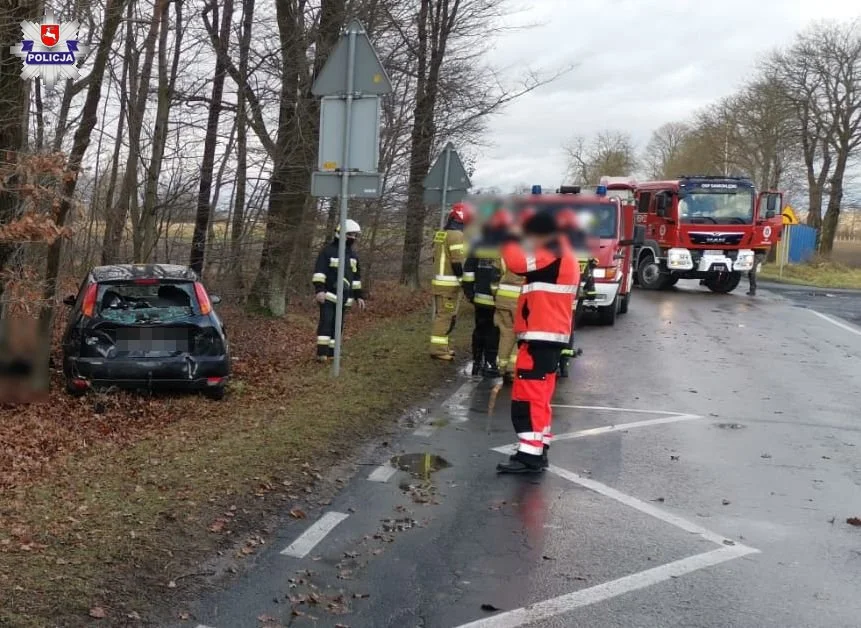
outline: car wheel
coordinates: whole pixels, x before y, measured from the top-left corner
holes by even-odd
[[[741,273],[737,272],[732,272],[730,273],[724,273],[712,278],[706,279],[705,284],[713,293],[726,294],[731,292],[739,285],[741,278]]]
[[[216,387],[208,388],[204,390],[204,395],[211,400],[218,401],[223,400],[225,396],[226,392],[226,388],[223,386],[218,386]]]
[[[599,320],[602,325],[611,326],[615,324],[619,310],[620,304],[618,297],[616,297],[610,305],[599,308]]]
[[[658,262],[651,254],[647,254],[639,263],[637,273],[640,287],[647,290],[659,290],[664,287],[666,280],[666,275],[664,275]]]

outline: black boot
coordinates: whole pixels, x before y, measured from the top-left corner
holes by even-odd
[[[535,474],[542,473],[544,469],[541,456],[535,456],[523,454],[519,452],[509,458],[509,462],[497,464],[497,473],[504,474]]]
[[[569,378],[569,361],[567,357],[560,359],[558,373],[560,378]]]
[[[481,363],[478,361],[473,360],[472,369],[471,373],[473,377],[477,377],[481,375],[481,369],[482,371]]]

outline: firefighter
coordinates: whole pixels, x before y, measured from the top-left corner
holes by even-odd
[[[338,225],[333,240],[324,247],[318,255],[312,279],[316,301],[319,305],[320,313],[317,331],[317,360],[325,363],[334,356],[338,273],[339,265],[339,249],[340,225]],[[356,302],[361,310],[365,310],[365,304],[359,262],[354,246],[356,240],[361,232],[360,226],[355,220],[346,220],[346,258],[348,262],[344,270],[344,298],[342,324],[347,310]]]
[[[566,236],[571,247],[579,257],[585,258],[585,263],[578,262],[582,275],[581,279],[583,283],[582,288],[585,298],[593,298],[596,294],[593,276],[591,270],[595,263],[588,252],[588,239],[586,231],[582,224],[583,220],[569,207],[558,212],[556,217],[558,229]],[[574,343],[578,304],[580,295],[578,294],[574,300],[571,316],[571,333],[568,344],[562,351],[559,364],[559,377],[564,378],[569,377],[569,370],[570,360],[581,354],[582,350],[575,349]]]
[[[571,314],[580,279],[579,265],[566,236],[558,233],[555,218],[547,212],[539,212],[524,225],[524,243],[509,240],[502,246],[502,256],[507,268],[525,278],[517,305],[515,329],[518,345],[511,405],[512,422],[519,439],[517,451],[507,462],[497,466],[499,473],[541,473],[548,465],[548,451],[551,438],[551,399],[555,389],[556,373],[562,349],[568,345],[571,331]]]
[[[430,341],[430,354],[432,358],[447,361],[454,360],[454,353],[449,346],[449,336],[455,325],[463,275],[463,266],[465,259],[464,227],[471,222],[474,210],[467,204],[462,202],[453,204],[444,229],[435,233],[434,240],[434,277],[432,281],[432,291],[434,299],[434,313]]]
[[[481,236],[471,246],[463,268],[463,288],[467,299],[474,305],[475,325],[472,336],[473,367],[472,376],[483,375],[490,378],[498,378],[497,361],[497,353],[499,342],[499,330],[495,323],[495,298],[501,274],[499,246],[502,233],[494,220],[494,216],[483,226]]]
[[[514,320],[523,281],[523,277],[510,270],[500,256],[500,269],[501,275],[498,288],[495,297],[494,323],[499,331],[499,339],[497,355],[497,370],[505,381],[513,381],[516,355],[516,341],[514,333]],[[510,233],[515,225],[513,216],[506,209],[500,209],[492,216],[491,221],[500,232]],[[535,213],[528,207],[521,212],[520,219],[521,224]]]

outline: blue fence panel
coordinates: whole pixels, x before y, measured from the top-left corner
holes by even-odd
[[[800,263],[808,261],[815,254],[816,250],[817,229],[804,225],[792,225],[789,229],[789,242],[788,263]]]

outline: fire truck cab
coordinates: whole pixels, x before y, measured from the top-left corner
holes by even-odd
[[[765,253],[780,237],[780,208],[782,197],[778,192],[763,192],[757,195],[754,185],[748,178],[718,176],[687,176],[672,180],[641,183],[636,186],[636,224],[645,227],[645,241],[635,252],[635,279],[641,288],[656,290],[673,286],[680,279],[700,279],[713,292],[728,293],[736,288],[743,273],[750,271],[756,262],[756,253]]]
[[[521,198],[520,204],[531,207],[538,211],[548,211],[554,214],[565,209],[570,209],[579,214],[588,214],[592,224],[591,233],[584,250],[578,251],[582,274],[591,269],[594,280],[594,294],[578,294],[578,320],[588,311],[597,312],[600,323],[613,326],[618,315],[628,311],[633,283],[633,250],[636,245],[643,243],[644,229],[635,229],[633,196],[630,201],[622,202],[618,196],[625,196],[621,187],[615,195],[602,182],[592,191],[581,191],[580,186],[561,186],[555,194],[543,194],[539,186],[533,186],[532,196]]]

